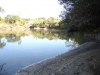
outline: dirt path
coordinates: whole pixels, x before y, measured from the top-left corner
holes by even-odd
[[[95,72],[99,72],[95,69],[98,69],[98,66],[100,70],[100,65],[97,63],[100,62],[100,42],[88,42],[84,44],[77,48],[65,53],[55,57],[55,58],[45,60],[39,63],[31,65],[25,68],[24,68],[16,73],[15,75],[93,75],[94,72],[94,75],[95,75]],[[98,75],[100,75],[99,73]]]

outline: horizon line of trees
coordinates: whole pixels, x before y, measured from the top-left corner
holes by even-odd
[[[4,23],[14,25],[18,25],[23,26],[23,25],[27,24],[30,19],[26,18],[21,18],[20,16],[16,15],[12,15],[8,14],[10,15],[6,15],[4,18],[0,17],[0,23]]]
[[[67,32],[76,32],[74,31],[83,32],[96,32],[94,33],[100,32],[100,13],[99,15],[100,11],[100,0],[57,0],[61,3],[60,4],[64,6],[64,10],[61,13],[60,17],[62,17],[62,21],[61,19],[56,19],[52,17],[51,17],[47,19],[46,19],[43,17],[42,17],[32,20],[31,21],[34,21],[31,24],[35,27],[45,28],[43,27],[50,28],[57,28],[66,29]],[[18,16],[14,15],[7,15],[3,20],[0,16],[0,22],[4,22],[8,24],[15,24],[24,25],[29,22],[30,20],[31,19],[23,19]],[[0,12],[3,13],[4,11],[4,10],[1,6],[0,8]]]
[[[0,23],[5,23],[9,25],[9,24],[12,25],[18,25],[23,26],[27,24],[31,24],[29,25],[31,26],[43,28],[59,28],[64,29],[65,27],[60,25],[61,19],[56,18],[52,17],[45,19],[47,18],[42,17],[34,19],[24,18],[19,17],[21,16],[13,15],[6,15],[4,18],[0,17]],[[30,23],[30,22],[31,22],[32,23]]]
[[[61,19],[51,17],[46,19],[47,18],[41,17],[33,20],[33,24],[31,24],[35,27],[46,28],[61,28],[59,22],[60,24]]]
[[[60,23],[61,19],[56,18],[52,17],[45,19],[47,18],[42,17],[34,19],[25,18],[21,18],[21,17],[17,15],[13,15],[9,14],[10,15],[6,15],[4,18],[0,17],[0,23],[4,23],[14,25],[18,25],[23,26],[27,24],[30,24],[30,26],[38,27],[43,28],[59,28],[64,29],[65,27],[60,25]],[[4,13],[4,10],[1,6],[0,8],[0,12],[3,13]],[[31,24],[30,22],[31,20]]]

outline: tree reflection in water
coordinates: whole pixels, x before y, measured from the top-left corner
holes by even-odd
[[[0,38],[0,48],[3,48],[6,44],[4,40],[3,42]]]
[[[4,67],[6,64],[5,62],[4,64],[0,65],[0,75],[6,75],[9,74],[5,71]]]
[[[69,39],[68,41],[67,39],[65,43],[67,47],[71,47],[70,46],[73,48],[77,47],[79,44],[73,39]]]
[[[25,36],[29,36],[30,35],[34,36],[34,38],[38,38],[42,39],[47,38],[49,40],[58,40],[56,39],[66,40],[66,44],[65,42],[66,46],[68,46],[75,47],[87,41],[90,41],[88,39],[84,38],[83,34],[77,33],[71,33],[69,34],[64,31],[58,31],[52,30],[54,31],[50,30],[46,31],[47,30],[32,30],[30,31],[31,33],[32,34],[28,33],[30,34],[23,32],[18,33],[20,34],[16,33],[18,34],[14,33],[0,33],[0,48],[3,48],[6,44],[7,42],[10,43],[16,42],[20,45],[22,41],[21,38],[21,37]],[[1,38],[5,38],[6,41],[5,41]]]
[[[0,36],[0,48],[4,48],[2,47],[6,46],[7,41],[9,43],[18,42],[19,46],[20,45],[22,41],[21,42],[21,37],[26,35],[24,34],[26,33],[20,33],[22,34],[18,33],[20,34],[12,33],[8,33],[4,34],[6,33],[1,33]]]

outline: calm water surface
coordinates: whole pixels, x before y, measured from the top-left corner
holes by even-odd
[[[0,70],[0,74],[11,75],[12,75],[20,69],[34,63],[41,61],[45,59],[51,58],[58,55],[68,51],[75,47],[76,47],[83,43],[87,41],[84,37],[84,38],[79,34],[74,34],[68,35],[64,32],[59,32],[43,31],[32,31],[32,33],[28,35],[29,34],[22,33],[22,32],[18,34],[12,33],[6,33],[8,34],[3,33],[1,34],[0,32],[0,68],[2,68],[2,70]],[[84,39],[80,41],[80,37],[82,39]]]

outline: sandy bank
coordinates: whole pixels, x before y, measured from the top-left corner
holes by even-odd
[[[4,24],[0,24],[0,31],[12,31],[17,30],[22,31],[31,30],[29,29],[34,30],[43,30],[48,31],[46,30],[59,31],[66,31],[64,29],[60,29],[52,28],[46,28],[34,27],[31,28],[30,25],[22,25],[24,26],[16,25],[12,25]]]
[[[36,64],[34,64],[22,69],[15,74],[16,75],[93,75],[93,73],[94,73],[90,67],[94,68],[95,70],[94,65],[95,67],[95,62],[100,62],[100,42],[88,42],[84,44],[79,47],[74,49],[70,51],[55,57],[56,58],[48,59],[46,60]]]
[[[5,25],[0,24],[0,31],[9,31],[18,30],[23,31],[29,29],[29,27],[16,25],[9,25],[5,24]]]

